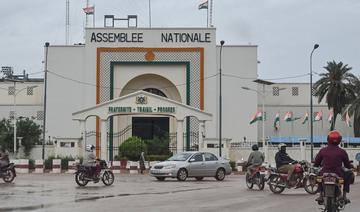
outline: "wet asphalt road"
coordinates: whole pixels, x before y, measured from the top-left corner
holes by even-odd
[[[234,175],[228,176],[223,182],[219,182],[212,178],[206,178],[201,182],[190,179],[184,182],[179,182],[173,179],[160,182],[146,175],[122,175],[116,174],[114,184],[109,187],[104,186],[101,182],[96,184],[90,183],[85,188],[77,187],[72,174],[24,174],[17,176],[14,183],[8,184],[0,183],[0,211],[77,211],[81,212],[130,211],[202,211],[206,212],[217,211],[247,211],[252,212],[259,211],[285,211],[297,212],[304,211],[320,211],[314,200],[317,197],[305,193],[303,189],[287,190],[281,195],[273,195],[266,186],[264,191],[248,190],[244,183],[244,176]],[[360,183],[358,178],[356,183],[352,187],[352,192],[349,197],[353,202],[345,207],[345,211],[358,212],[360,207]]]

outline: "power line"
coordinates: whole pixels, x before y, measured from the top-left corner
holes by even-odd
[[[288,77],[274,78],[262,79],[265,80],[280,80],[287,79],[300,78],[310,75],[308,74],[303,74],[301,75],[290,76]],[[222,74],[223,76],[236,78],[246,80],[255,80],[259,78],[249,77],[243,77],[231,74]]]

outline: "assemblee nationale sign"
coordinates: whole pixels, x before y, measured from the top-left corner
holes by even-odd
[[[144,43],[144,33],[140,32],[123,32],[119,33],[109,32],[91,32],[90,42],[101,43],[99,42],[110,43]],[[160,41],[163,43],[211,43],[211,33],[207,32],[162,32],[160,35]]]
[[[175,107],[109,107],[108,109],[108,113],[110,114],[115,113],[174,113],[176,112]]]

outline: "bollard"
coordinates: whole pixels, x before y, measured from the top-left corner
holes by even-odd
[[[130,168],[128,168],[130,171],[129,170],[130,174],[137,174],[138,172],[139,163],[134,161],[129,161],[128,164],[127,168],[128,167]]]
[[[119,168],[121,168],[121,164],[120,161],[112,161],[111,165],[111,169],[113,172],[114,173],[121,173],[121,169]]]
[[[52,169],[51,173],[61,173],[61,159],[53,159],[52,162]]]
[[[27,159],[20,159],[17,165],[16,166],[16,172],[19,173],[29,173],[29,160]]]
[[[76,161],[68,161],[68,169],[66,173],[72,174],[75,173],[76,169],[75,170],[76,166]]]
[[[44,160],[40,159],[36,159],[38,160],[35,160],[35,172],[33,173],[44,173]]]

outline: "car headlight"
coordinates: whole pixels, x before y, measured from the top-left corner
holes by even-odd
[[[164,169],[172,169],[176,167],[176,165],[175,164],[172,164],[164,166]]]

